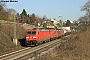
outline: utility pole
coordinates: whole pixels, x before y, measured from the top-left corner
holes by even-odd
[[[14,35],[13,42],[17,47],[17,43],[18,41],[17,42],[16,31],[16,17],[14,15]]]
[[[63,28],[63,16],[59,16],[60,19],[61,17],[60,21],[61,19],[61,25]]]

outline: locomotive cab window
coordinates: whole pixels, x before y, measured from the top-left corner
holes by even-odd
[[[36,31],[29,31],[31,32],[27,32],[27,34],[36,34]]]

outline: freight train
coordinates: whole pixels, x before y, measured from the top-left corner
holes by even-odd
[[[55,39],[59,38],[65,34],[64,31],[65,30],[59,29],[46,29],[40,28],[36,28],[31,30],[26,30],[26,38],[25,43],[26,47],[28,45],[35,45],[35,46],[44,42],[50,41]]]

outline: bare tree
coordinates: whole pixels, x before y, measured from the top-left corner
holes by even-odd
[[[88,16],[87,19],[88,17],[87,21],[90,21],[90,0],[89,0],[84,4],[86,5],[82,6],[81,11],[86,11],[86,16]]]
[[[47,18],[44,14],[43,19],[43,20],[47,20]]]
[[[0,19],[2,20],[6,20],[8,16],[6,10],[6,4],[2,2],[0,2]]]
[[[2,9],[6,9],[6,4],[4,2],[0,2],[0,11]]]
[[[10,8],[8,9],[7,10],[9,19],[12,21],[14,20],[14,16],[16,15],[16,11],[14,9]]]

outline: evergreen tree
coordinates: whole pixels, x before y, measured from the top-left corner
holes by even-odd
[[[67,19],[66,26],[70,26],[71,23],[69,19],[68,21]]]
[[[27,16],[27,23],[30,24],[31,24],[30,19],[31,21],[31,18],[29,14]]]
[[[36,18],[34,12],[31,16],[31,23],[34,24],[36,20]]]
[[[22,14],[24,14],[27,18],[27,13],[25,9],[24,8]]]
[[[20,17],[18,12],[16,15],[16,19],[19,20],[20,20]]]
[[[27,20],[27,13],[25,9],[24,8],[21,14],[21,19],[23,20]]]

